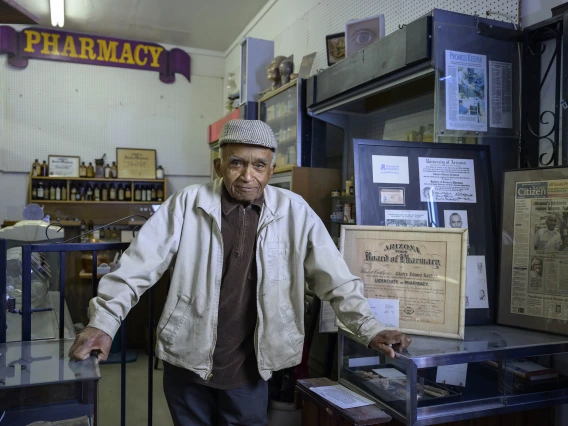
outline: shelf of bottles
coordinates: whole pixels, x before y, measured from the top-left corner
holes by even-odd
[[[298,165],[298,152],[297,145],[299,140],[298,135],[298,93],[297,80],[293,80],[292,82],[266,95],[259,100],[260,107],[259,110],[260,119],[268,124],[272,129],[278,143],[278,147],[276,153],[276,165],[277,171],[284,171]]]
[[[107,204],[122,203],[134,203],[139,204],[144,203],[153,204],[162,203],[166,198],[166,179],[157,180],[148,179],[144,180],[130,179],[96,178],[67,178],[44,176],[30,176],[29,200],[32,202],[37,201],[44,203],[96,203]]]

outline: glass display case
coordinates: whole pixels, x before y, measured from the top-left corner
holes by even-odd
[[[276,173],[290,170],[296,166],[311,167],[309,145],[311,131],[308,127],[309,122],[305,107],[305,97],[304,84],[301,79],[297,79],[267,94],[259,100],[259,119],[267,123],[272,129],[278,143],[278,148],[276,152]]]
[[[405,352],[397,352],[395,360],[361,344],[354,335],[340,328],[339,333],[339,382],[345,386],[377,401],[378,405],[392,416],[408,426],[443,424],[447,422],[566,403],[568,399],[568,366],[560,355],[568,351],[568,337],[559,336],[499,326],[475,326],[466,328],[464,341],[413,335],[411,344]]]
[[[77,426],[97,424],[96,420],[98,381],[101,377],[98,362],[93,356],[83,361],[71,361],[68,356],[68,351],[73,343],[72,339],[4,343],[0,345],[0,423],[15,426],[23,426],[31,424],[65,424],[72,424]]]

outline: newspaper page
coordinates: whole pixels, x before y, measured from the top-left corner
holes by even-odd
[[[446,89],[446,128],[450,130],[483,131],[487,131],[487,113],[486,56],[482,55],[447,50],[445,75]]]
[[[498,61],[489,61],[490,102],[490,126],[494,128],[504,128],[509,129],[513,127],[513,112],[512,89],[512,64]]]
[[[510,313],[553,319],[567,320],[568,304],[568,179],[536,182],[520,182],[516,183],[512,273],[511,298]]]

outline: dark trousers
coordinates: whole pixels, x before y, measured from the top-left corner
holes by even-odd
[[[164,362],[163,386],[166,399],[175,425],[180,426],[267,426],[268,390],[267,382],[259,378],[257,382],[249,384],[239,388],[227,390],[217,389],[188,381],[183,369],[176,367]]]

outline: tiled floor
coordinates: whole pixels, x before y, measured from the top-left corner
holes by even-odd
[[[138,352],[138,357],[136,362],[126,364],[126,426],[140,426],[148,424],[147,391],[148,382],[147,378],[148,358],[144,352]],[[103,426],[120,426],[120,364],[102,364],[101,369],[102,378],[99,384],[99,394],[98,425]],[[154,370],[153,397],[153,426],[173,426],[173,424],[163,392],[162,383],[163,366],[160,361],[159,370]]]

